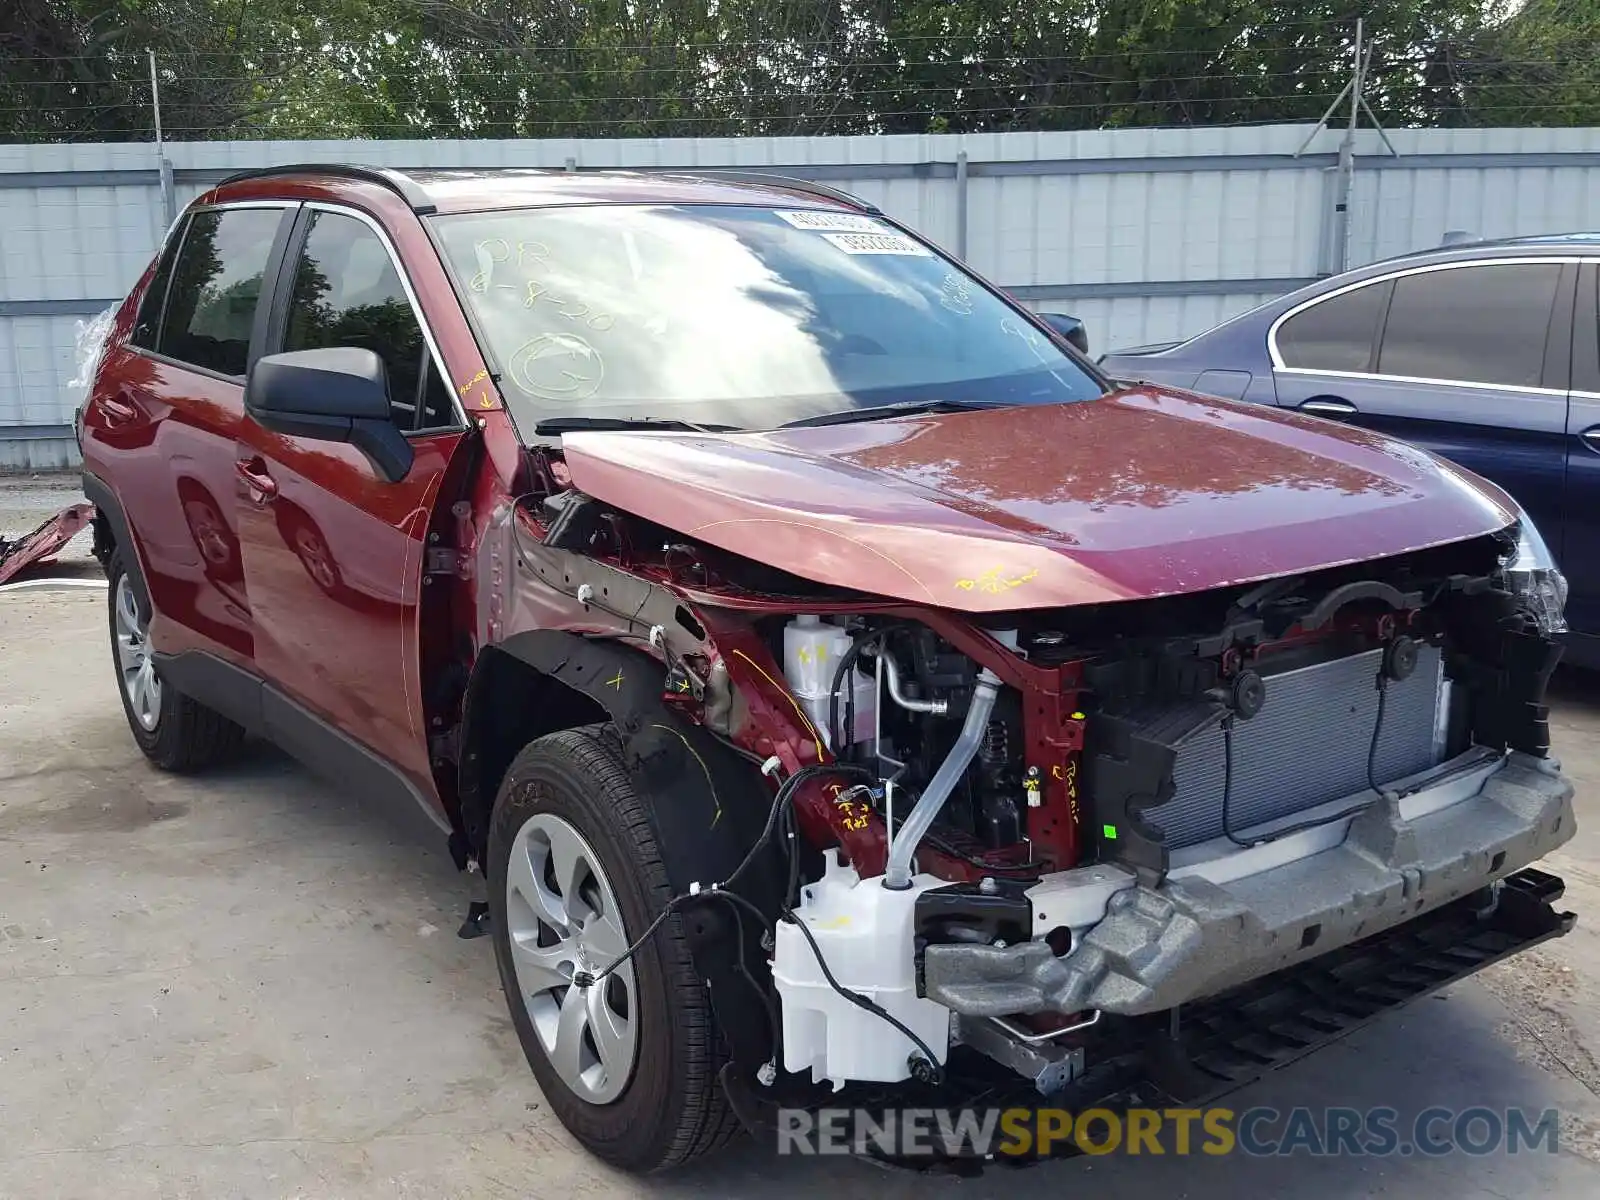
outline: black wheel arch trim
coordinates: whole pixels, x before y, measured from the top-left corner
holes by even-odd
[[[120,501],[109,485],[91,472],[84,470],[81,475],[82,489],[86,498],[93,504],[110,529],[118,548],[123,550],[123,564],[132,581],[141,601],[149,608],[152,602],[142,561],[142,552],[135,538]]]
[[[620,735],[625,766],[646,793],[653,811],[672,810],[673,819],[656,821],[673,888],[685,890],[692,881],[711,882],[716,876],[699,873],[729,859],[736,863],[766,819],[765,792],[756,767],[692,722],[683,719],[663,702],[665,670],[660,662],[613,639],[584,637],[556,630],[533,630],[515,634],[480,654],[467,687],[463,713],[460,772],[463,826],[469,843],[481,852],[495,796],[486,794],[474,736],[487,706],[493,704],[488,666],[498,656],[508,656],[589,699],[607,714]],[[563,729],[586,722],[576,721],[553,726]]]

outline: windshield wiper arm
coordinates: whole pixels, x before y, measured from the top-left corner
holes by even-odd
[[[536,436],[555,436],[566,432],[647,430],[707,433],[736,432],[739,427],[719,424],[701,424],[673,418],[639,417],[566,416],[545,419],[537,423],[534,430]]]
[[[878,406],[838,410],[785,423],[781,428],[796,428],[832,425],[927,413],[953,413],[1007,407],[1012,405],[949,399],[908,401]]]

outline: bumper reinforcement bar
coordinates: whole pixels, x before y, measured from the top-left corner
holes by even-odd
[[[721,1075],[739,1119],[759,1138],[776,1139],[781,1110],[862,1105],[881,1115],[892,1109],[947,1108],[952,1119],[969,1106],[1036,1109],[1044,1105],[1066,1109],[1198,1106],[1245,1086],[1344,1037],[1386,1013],[1465,978],[1501,960],[1568,932],[1577,918],[1553,907],[1565,888],[1560,878],[1531,867],[1506,878],[1500,886],[1466,896],[1406,923],[1173,1012],[1128,1017],[1109,1014],[1092,1028],[1062,1040],[1082,1052],[1083,1071],[1046,1098],[1023,1080],[968,1047],[954,1047],[943,1086],[851,1084],[839,1094],[794,1075],[764,1086],[728,1065]],[[974,1173],[984,1164],[963,1147],[915,1159],[890,1159],[899,1165]],[[1076,1153],[1065,1141],[1054,1157]]]

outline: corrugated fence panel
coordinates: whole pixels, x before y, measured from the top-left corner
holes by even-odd
[[[167,145],[178,210],[227,172],[288,162],[343,161],[392,166],[768,170],[817,180],[856,193],[930,238],[1038,310],[1073,312],[1086,321],[1095,350],[1186,337],[1316,276],[1327,268],[1337,130],[1323,130],[1300,157],[1309,126],[870,137],[651,140],[203,142]],[[0,146],[0,466],[64,464],[74,453],[68,433],[76,325],[125,292],[146,264],[168,223],[155,147],[147,145]],[[1352,265],[1437,244],[1448,229],[1490,236],[1600,229],[1600,129],[1562,130],[1403,130],[1390,133],[1401,157],[1385,158],[1375,132],[1361,132],[1347,247]]]
[[[1600,129],[1484,130],[1400,131],[1390,134],[1400,156],[1387,156],[1374,133],[1361,133],[1352,202],[1349,261],[1352,266],[1437,245],[1447,231],[1459,231],[1485,238],[1600,230]]]

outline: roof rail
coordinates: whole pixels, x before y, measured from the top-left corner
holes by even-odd
[[[716,180],[768,185],[795,191],[844,204],[870,214],[879,215],[882,211],[876,206],[852,194],[818,182],[790,176],[760,171],[707,169],[699,170],[664,169],[663,173],[696,176]]]
[[[391,168],[351,164],[314,163],[310,164],[286,164],[242,171],[226,177],[214,186],[219,187],[242,181],[309,173],[330,174],[381,185],[398,194],[419,216],[436,212],[436,204],[417,183],[401,171]]]

